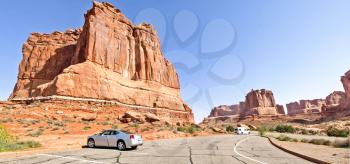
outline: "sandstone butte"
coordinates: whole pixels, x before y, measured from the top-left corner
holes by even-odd
[[[14,101],[31,101],[48,99],[76,101],[92,101],[110,103],[132,108],[145,113],[152,113],[170,122],[193,122],[193,114],[191,110],[184,102],[180,96],[180,88],[178,76],[174,67],[168,60],[164,58],[160,46],[160,41],[154,28],[148,24],[133,25],[119,9],[108,3],[101,3],[93,1],[93,6],[85,15],[85,22],[82,29],[73,29],[62,32],[55,32],[48,34],[32,33],[22,47],[23,58],[19,67],[18,80],[9,100]]]
[[[262,89],[260,90],[253,90],[246,95],[246,98],[244,102],[239,102],[239,104],[229,105],[221,105],[212,109],[210,115],[207,117],[219,117],[232,116],[237,115],[235,116],[243,117],[255,115],[264,116],[262,115],[268,116],[272,116],[276,115],[285,114],[284,109],[284,107],[275,103],[275,99],[271,90]]]

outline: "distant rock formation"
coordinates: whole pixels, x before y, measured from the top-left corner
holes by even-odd
[[[207,117],[218,117],[222,116],[237,115],[241,112],[240,111],[244,109],[245,108],[243,108],[238,104],[234,104],[236,105],[221,105],[213,108],[211,111],[210,115]]]
[[[49,34],[32,33],[22,48],[23,58],[19,67],[18,81],[9,99],[13,101],[20,101],[45,97],[53,97],[65,99],[74,99],[105,100],[115,102],[126,107],[135,108],[141,108],[146,111],[177,122],[193,122],[193,115],[191,109],[185,104],[180,96],[180,87],[177,73],[172,64],[164,58],[156,31],[148,24],[142,24],[135,26],[117,9],[109,3],[101,3],[94,1],[93,6],[85,15],[85,23],[82,29],[71,30]]]
[[[246,98],[244,102],[240,102],[239,104],[229,105],[221,105],[212,109],[210,114],[207,118],[218,117],[233,116],[235,115],[241,117],[243,117],[255,115],[272,115],[285,114],[284,107],[275,103],[275,99],[273,95],[272,91],[266,90],[267,89],[262,89],[260,90],[253,90],[246,95]]]
[[[323,105],[327,103],[326,102],[324,99],[316,99],[312,100],[301,100],[298,102],[293,102],[286,105],[287,107],[288,115],[293,115],[303,113],[307,114],[308,113],[320,113]]]

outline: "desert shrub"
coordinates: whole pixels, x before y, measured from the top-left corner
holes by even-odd
[[[110,124],[107,122],[104,122],[101,124],[105,126],[108,125]]]
[[[52,123],[56,126],[64,126],[64,124],[60,121],[56,121]]]
[[[299,140],[295,138],[294,138],[290,141],[295,142],[299,142]]]
[[[12,135],[10,135],[10,134],[4,126],[0,124],[0,145],[10,142],[14,139]]]
[[[118,125],[114,124],[112,125],[112,129],[118,129]]]
[[[0,120],[2,121],[0,122],[4,123],[13,122],[13,119],[9,118],[5,118]]]
[[[68,131],[64,131],[64,134],[69,134],[69,132]]]
[[[263,126],[259,126],[257,127],[257,131],[258,131],[260,136],[265,136],[266,132],[269,130],[266,126],[262,125]]]
[[[277,139],[280,141],[290,141],[293,139],[285,135],[281,135],[276,138]]]
[[[151,129],[147,128],[143,128],[142,130],[141,128],[141,132],[149,131]]]
[[[277,125],[275,129],[275,131],[282,133],[294,133],[295,132],[295,128],[293,126],[289,125]]]
[[[188,133],[192,134],[196,132],[196,131],[200,131],[201,129],[198,125],[192,124],[188,126],[178,127],[177,126],[177,131]]]
[[[314,144],[319,145],[331,145],[331,141],[324,139],[313,139],[308,142]]]
[[[301,129],[301,134],[306,135],[310,134],[309,133],[308,130],[304,129]]]
[[[349,130],[339,129],[333,126],[330,126],[326,131],[326,132],[328,136],[343,137],[347,137],[349,134]]]
[[[230,125],[226,127],[226,131],[229,132],[234,132],[235,128],[232,126]]]
[[[88,130],[92,128],[90,126],[86,126],[82,129],[84,130]]]
[[[348,139],[344,140],[336,139],[333,144],[335,146],[333,147],[344,148],[350,148],[350,140]]]
[[[33,141],[17,141],[17,139],[9,133],[3,125],[0,125],[0,152],[8,151],[12,151],[21,149],[30,148],[40,147],[41,145],[40,143]]]
[[[304,143],[309,143],[309,140],[304,138],[300,141]]]
[[[52,131],[56,131],[60,129],[58,127],[54,127],[52,130]]]
[[[39,137],[41,134],[42,136],[42,134],[44,130],[43,129],[39,129],[29,134],[29,136],[34,137]]]

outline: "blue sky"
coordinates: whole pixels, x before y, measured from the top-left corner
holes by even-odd
[[[350,1],[342,0],[329,1],[321,0],[268,0],[264,1],[256,0],[247,1],[241,0],[223,0],[219,2],[207,0],[182,0],[172,1],[150,0],[141,1],[133,0],[108,0],[124,12],[127,17],[136,23],[147,22],[154,24],[161,38],[164,55],[174,63],[178,71],[181,83],[181,93],[186,101],[194,110],[196,122],[200,121],[209,114],[210,110],[214,105],[225,104],[233,104],[244,99],[246,93],[252,89],[267,88],[273,91],[277,102],[282,104],[301,99],[323,98],[335,90],[343,90],[340,80],[340,76],[350,69]],[[0,99],[5,100],[10,94],[15,84],[19,63],[22,57],[21,47],[31,32],[44,32],[63,31],[69,28],[75,28],[83,26],[83,15],[92,5],[91,0],[52,0],[48,1],[38,0],[27,1],[13,0],[2,2],[0,18]]]

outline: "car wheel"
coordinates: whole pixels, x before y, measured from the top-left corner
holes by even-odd
[[[123,151],[126,149],[126,145],[125,145],[124,141],[119,141],[118,140],[117,145],[118,150]]]
[[[95,141],[93,139],[89,139],[87,144],[89,148],[94,148],[95,146]]]
[[[131,149],[133,150],[137,149],[137,146],[132,146]]]

